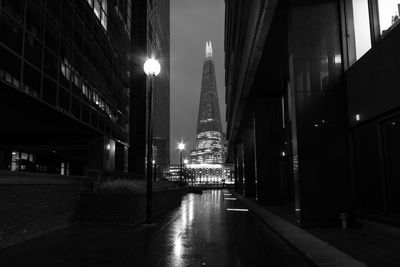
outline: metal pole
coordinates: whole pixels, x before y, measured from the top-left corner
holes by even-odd
[[[146,173],[147,177],[146,194],[146,223],[151,225],[152,219],[152,164],[152,104],[153,84],[153,80],[156,76],[152,75],[150,77],[150,90],[148,98],[148,122],[147,145],[147,168]]]
[[[156,176],[157,166],[158,165],[154,164],[154,170],[153,168],[154,176],[154,181],[156,181]]]
[[[182,186],[182,150],[180,150],[180,183]]]

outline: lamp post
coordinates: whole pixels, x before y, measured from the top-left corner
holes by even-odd
[[[180,152],[180,183],[182,186],[182,174],[183,170],[182,161],[182,153],[184,149],[185,146],[183,142],[181,142],[180,144],[179,142],[178,148]]]
[[[147,137],[147,161],[146,176],[147,180],[146,189],[146,223],[150,225],[152,216],[151,212],[152,206],[152,151],[152,138],[153,140],[152,131],[152,108],[153,86],[153,81],[160,72],[161,68],[159,62],[153,58],[146,60],[143,67],[146,74],[150,79],[150,88],[148,94],[148,114]]]

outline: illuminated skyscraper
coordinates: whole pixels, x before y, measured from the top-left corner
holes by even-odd
[[[196,147],[191,154],[191,159],[192,163],[199,164],[207,163],[208,164],[219,164],[223,163],[222,132],[221,120],[219,107],[215,72],[213,58],[211,41],[207,41],[206,44],[205,55],[205,59],[203,67],[203,73],[198,118]]]
[[[190,157],[191,163],[189,167],[193,170],[195,177],[198,182],[218,182],[223,179],[224,169],[224,146],[220,112],[218,99],[217,88],[211,41],[207,41],[205,51],[205,59],[203,67],[203,71],[199,109],[198,118],[197,131],[196,148],[191,153]]]

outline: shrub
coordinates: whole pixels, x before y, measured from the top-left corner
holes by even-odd
[[[110,180],[99,183],[98,190],[100,192],[126,193],[131,193],[135,194],[146,193],[146,180],[132,180],[119,179],[115,180]],[[172,182],[166,181],[153,181],[152,186],[152,191],[163,191],[167,190],[176,189],[180,187]]]

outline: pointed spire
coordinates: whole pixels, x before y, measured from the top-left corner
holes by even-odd
[[[205,47],[206,58],[212,58],[213,54],[212,56],[213,53],[212,52],[212,46],[211,41],[206,41],[206,49]]]

